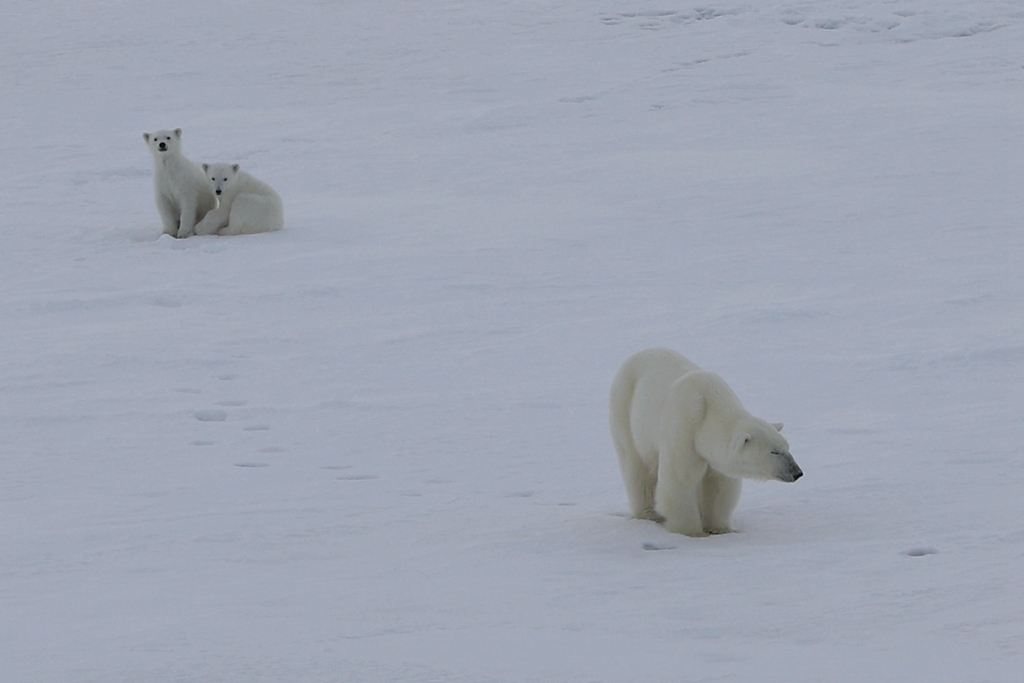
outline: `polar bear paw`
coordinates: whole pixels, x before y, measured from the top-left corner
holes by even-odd
[[[653,521],[662,525],[666,519],[652,508],[648,508],[636,515],[637,519]]]

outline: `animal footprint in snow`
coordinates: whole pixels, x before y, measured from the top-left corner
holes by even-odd
[[[642,546],[644,550],[671,550],[677,547],[673,545],[661,544],[649,542],[644,542]]]
[[[216,409],[193,410],[193,416],[196,420],[204,422],[220,422],[226,420],[227,414],[225,411]]]
[[[158,294],[148,298],[148,303],[154,306],[168,308],[175,308],[183,306],[183,301],[181,297],[171,294]]]
[[[252,462],[243,462],[239,463],[234,463],[234,466],[242,468],[259,468],[268,467],[268,463]]]
[[[370,475],[366,474],[362,475],[354,474],[356,475],[345,475],[336,477],[337,480],[344,481],[360,481],[375,480],[380,478],[376,475]]]

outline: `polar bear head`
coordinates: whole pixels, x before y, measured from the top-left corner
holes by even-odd
[[[216,195],[220,196],[224,193],[237,177],[240,169],[239,164],[216,163],[212,164],[207,164],[202,164],[203,171],[211,187],[214,191]]]
[[[722,472],[728,476],[766,480],[773,479],[785,482],[794,482],[802,476],[802,471],[790,453],[789,445],[786,439],[781,435],[782,423],[772,424],[751,416],[737,421],[729,447],[728,468],[734,473]]]
[[[156,156],[160,156],[169,153],[176,152],[180,152],[181,144],[182,129],[178,128],[172,131],[166,130],[161,130],[154,133],[144,133],[143,137],[151,151]]]

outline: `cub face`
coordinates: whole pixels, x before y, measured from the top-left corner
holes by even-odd
[[[161,130],[154,133],[144,133],[143,138],[153,154],[159,156],[171,152],[176,152],[180,151],[181,143],[182,129],[178,128],[172,131],[166,130]]]
[[[771,424],[756,418],[750,418],[739,423],[730,448],[730,467],[739,477],[764,480],[773,479],[785,482],[794,482],[804,474],[790,453],[789,444],[781,434],[782,423]]]
[[[208,182],[216,195],[220,196],[233,182],[236,178],[240,167],[239,164],[233,164],[219,163],[209,164],[203,163],[202,167]]]

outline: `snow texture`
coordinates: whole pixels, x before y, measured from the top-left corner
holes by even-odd
[[[0,31],[0,288],[0,675],[5,683],[338,682],[567,683],[1017,681],[1024,662],[1024,230],[1021,224],[1024,159],[1024,12],[1018,2],[967,0],[821,0],[691,5],[650,0],[402,2],[42,2],[5,5]],[[748,484],[733,520],[739,533],[693,540],[629,517],[605,415],[611,377],[629,354],[655,344],[672,347],[727,379],[752,413],[781,422],[806,476],[794,485]],[[189,159],[237,162],[278,189],[289,211],[286,230],[268,235],[176,239],[161,235],[142,132],[181,126]]]

